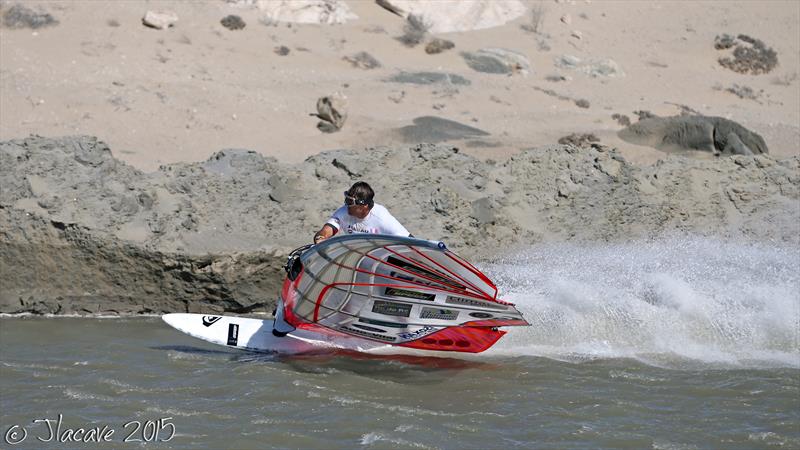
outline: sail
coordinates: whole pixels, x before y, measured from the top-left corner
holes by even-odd
[[[286,269],[288,274],[282,293],[287,321],[295,327],[346,334],[389,344],[429,350],[480,352],[494,344],[506,332],[496,329],[502,326],[520,326],[528,324],[513,304],[498,300],[498,289],[491,280],[469,263],[448,250],[443,243],[395,236],[367,234],[354,234],[334,237],[307,249],[300,255],[290,259]]]

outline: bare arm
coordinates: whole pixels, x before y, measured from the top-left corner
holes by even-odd
[[[326,223],[314,236],[314,243],[316,244],[325,240],[333,236],[338,231],[331,225]]]

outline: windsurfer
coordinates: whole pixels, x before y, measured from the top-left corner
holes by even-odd
[[[314,235],[314,244],[317,244],[333,236],[343,230],[346,234],[359,233],[386,234],[407,237],[411,236],[407,229],[383,206],[374,202],[374,191],[367,182],[359,181],[352,185],[349,190],[344,192],[344,205],[338,208],[318,232]],[[275,319],[273,327],[273,335],[281,337],[296,329],[284,320],[284,301],[279,297],[275,313]]]
[[[314,235],[314,244],[319,243],[343,230],[347,233],[366,233],[396,235],[406,237],[411,235],[407,230],[384,206],[374,202],[374,191],[367,182],[359,181],[351,186],[349,190],[344,192],[344,205],[338,208],[318,232]]]

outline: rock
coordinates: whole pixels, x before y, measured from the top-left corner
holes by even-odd
[[[331,95],[322,97],[317,101],[317,112],[316,116],[323,120],[316,125],[322,131],[328,133],[334,132],[340,130],[343,126],[347,117],[347,99],[341,92],[337,92]]]
[[[174,12],[168,11],[147,11],[142,20],[143,24],[149,27],[161,30],[171,27],[177,22],[179,18]]]
[[[352,55],[343,57],[344,60],[350,62],[354,67],[367,70],[381,67],[380,62],[368,53],[363,51]]]
[[[729,154],[746,155],[754,155],[753,151],[746,145],[743,143],[739,137],[740,136],[731,130],[725,137],[721,144],[723,147],[721,152]]]
[[[412,143],[430,142],[433,143],[482,136],[487,136],[490,134],[480,129],[464,125],[455,121],[432,116],[417,117],[413,121],[414,125],[403,127],[398,130],[404,141]]]
[[[3,14],[3,24],[10,29],[17,29],[24,28],[37,29],[50,26],[56,26],[59,22],[51,14],[44,12],[38,12],[21,4],[15,4]]]
[[[567,54],[556,57],[554,62],[557,67],[566,69],[575,70],[586,74],[592,77],[621,77],[625,76],[624,71],[620,68],[616,62],[610,59],[592,59],[584,61],[577,57],[572,55]]]
[[[240,16],[234,15],[228,15],[220,21],[221,25],[230,30],[240,30],[245,28],[246,24]]]
[[[441,84],[450,85],[461,85],[465,86],[471,84],[470,80],[456,74],[440,72],[400,72],[387,79],[388,82],[415,84],[422,85]]]
[[[254,4],[264,15],[262,20],[268,23],[298,23],[330,25],[335,24],[343,24],[349,21],[358,19],[357,15],[353,13],[345,2],[340,0],[256,0]]]
[[[281,45],[283,46],[278,46],[274,48],[274,53],[275,53],[281,56],[285,56],[289,54],[290,53],[290,49],[286,46]]]
[[[455,47],[455,44],[451,41],[443,39],[435,38],[426,45],[425,50],[426,54],[437,54]]]
[[[565,14],[561,16],[560,21],[563,23],[568,25],[572,23],[572,20],[570,14]]]
[[[339,129],[339,128],[334,125],[333,123],[325,121],[321,121],[317,123],[317,128],[324,133],[334,133],[340,130]]]
[[[664,151],[679,150],[699,150],[711,152],[718,155],[723,154],[738,154],[747,155],[768,153],[767,145],[761,136],[728,119],[708,116],[674,116],[665,118],[657,117],[647,118],[629,126],[617,134],[626,141],[642,145],[648,145]]]
[[[522,54],[509,50],[497,48],[488,48],[473,52],[464,52],[461,54],[468,66],[474,70],[484,73],[499,74],[513,74],[517,73],[528,74],[530,71],[530,64],[527,58]]]
[[[375,0],[378,4],[391,12],[407,19],[411,14],[421,17],[424,22],[430,24],[429,33],[443,33],[475,30],[501,26],[522,16],[527,11],[524,3],[518,0],[471,0],[467,2],[447,2],[445,8],[440,0]]]
[[[582,38],[582,32],[581,32],[577,30],[574,30],[571,32],[571,36],[579,40],[583,39]]]

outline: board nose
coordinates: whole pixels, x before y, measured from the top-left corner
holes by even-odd
[[[170,314],[165,314],[161,316],[162,320],[174,328],[177,328],[176,323],[178,319],[179,315],[180,314],[174,313],[168,313]]]

